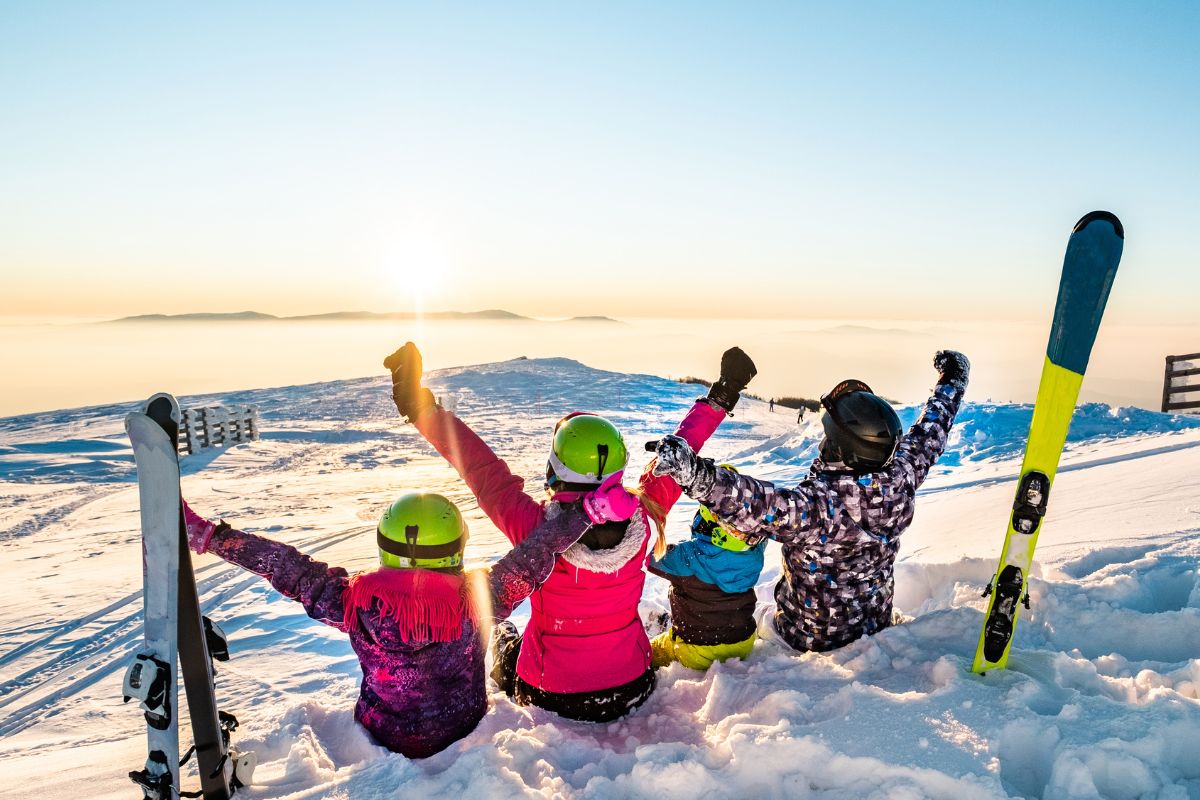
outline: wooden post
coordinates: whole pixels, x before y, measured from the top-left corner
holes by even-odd
[[[202,420],[202,446],[206,449],[213,445],[212,436],[210,410],[207,406],[200,409]]]
[[[1200,353],[1192,353],[1183,355],[1167,356],[1164,383],[1162,411],[1167,412],[1200,409],[1200,401],[1183,401],[1173,402],[1171,398],[1175,395],[1185,395],[1191,393],[1200,393],[1200,384],[1189,384],[1185,382],[1178,386],[1172,386],[1174,378],[1184,378],[1200,375],[1200,367],[1189,367],[1181,369],[1176,368],[1176,364],[1191,362],[1200,360]]]
[[[213,407],[215,419],[215,427],[218,440],[213,444],[224,446],[228,443],[229,437],[229,417],[227,409],[221,406]]]
[[[188,452],[189,455],[194,454],[199,450],[199,441],[197,437],[196,424],[196,417],[194,408],[185,410],[186,426],[186,437]]]
[[[1165,369],[1161,411],[1165,413],[1168,411],[1170,403],[1172,377],[1174,360],[1174,356],[1167,356],[1165,360]]]

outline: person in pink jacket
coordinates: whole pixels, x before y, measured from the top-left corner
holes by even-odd
[[[655,685],[650,644],[637,611],[645,579],[644,566],[652,530],[658,528],[657,550],[665,549],[662,527],[667,513],[682,494],[674,480],[645,471],[636,490],[641,505],[629,521],[596,526],[558,558],[550,577],[531,596],[532,615],[522,637],[511,624],[497,628],[494,678],[518,703],[536,705],[566,717],[586,721],[607,721],[618,718],[647,700]],[[420,352],[410,341],[384,361],[393,378],[393,395],[398,409],[460,474],[475,495],[481,509],[515,546],[547,519],[553,519],[613,474],[623,471],[628,456],[622,439],[612,424],[595,414],[579,413],[566,416],[555,428],[545,485],[550,499],[539,502],[524,491],[524,482],[459,418],[438,406],[431,392],[421,384],[422,366]],[[732,409],[757,368],[738,347],[723,354],[720,380],[688,412],[675,433],[698,450]]]

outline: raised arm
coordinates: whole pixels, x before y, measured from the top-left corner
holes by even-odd
[[[520,544],[543,519],[543,507],[523,491],[524,480],[513,473],[503,461],[464,423],[453,414],[438,407],[432,407],[413,420],[413,424],[426,439],[455,469],[467,484],[476,498],[480,507],[513,544]]]
[[[707,398],[700,398],[690,409],[674,434],[686,441],[694,450],[698,450],[705,444],[722,422],[727,412]],[[678,500],[682,493],[680,486],[668,475],[655,475],[649,464],[640,479],[639,484],[642,491],[665,515]]]
[[[656,473],[671,476],[689,496],[708,508],[725,523],[745,535],[746,541],[756,544],[766,537],[785,543],[800,543],[819,536],[825,527],[832,503],[829,490],[822,482],[807,479],[794,489],[785,489],[717,465],[710,459],[697,455],[686,441],[677,436],[668,436],[658,441],[653,468]]]
[[[420,352],[413,343],[409,342],[384,360],[384,364],[392,373],[393,397],[399,411],[454,468],[469,486],[483,511],[514,544],[520,543],[541,521],[543,513],[540,505],[523,491],[524,481],[513,473],[473,431],[454,415],[437,406],[431,392],[421,384],[422,362]]]
[[[725,523],[745,535],[748,542],[755,543],[765,537],[787,544],[801,544],[816,538],[828,527],[829,497],[823,485],[807,479],[792,489],[777,487],[773,484],[715,465],[708,459],[697,459],[705,463],[703,470],[706,474],[702,482],[692,484],[689,495],[708,508]]]
[[[676,430],[674,435],[686,441],[695,451],[699,451],[715,431],[726,415],[731,413],[739,399],[741,393],[756,374],[756,367],[748,355],[738,347],[733,347],[723,353],[720,368],[720,378],[711,386],[707,397],[697,401]],[[652,501],[656,511],[661,509],[665,522],[665,515],[680,497],[682,490],[670,476],[655,473],[651,464],[643,474],[640,483],[643,493]]]
[[[342,630],[344,613],[343,596],[348,580],[347,572],[339,567],[331,567],[304,554],[295,548],[260,536],[233,529],[223,522],[215,524],[197,515],[185,502],[184,507],[190,547],[197,553],[212,552],[225,560],[263,577],[285,597],[300,602],[309,617]]]
[[[939,381],[918,419],[902,438],[889,470],[898,483],[907,485],[914,491],[923,483],[932,467],[944,451],[950,430],[960,406],[969,377],[970,363],[962,354],[952,351],[941,351],[935,357],[934,363],[939,372]]]

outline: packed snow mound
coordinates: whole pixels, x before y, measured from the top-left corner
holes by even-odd
[[[1031,404],[983,404],[967,403],[957,418],[953,435],[941,464],[947,466],[968,461],[993,460],[1017,457],[1023,454],[1033,410]],[[1077,443],[1084,442],[1091,444],[1119,439],[1200,429],[1200,417],[1161,413],[1133,407],[1118,407],[1097,403],[1089,403],[1078,406],[1072,419],[1067,439],[1067,450]],[[907,425],[915,417],[916,409],[909,407],[900,415]]]
[[[313,621],[259,578],[206,556],[196,560],[205,610],[228,631],[234,656],[217,676],[222,705],[242,720],[235,741],[262,762],[248,798],[538,797],[593,798],[1200,798],[1200,419],[1094,405],[1080,407],[1042,536],[1031,584],[1032,605],[1018,627],[1010,669],[978,677],[968,671],[982,620],[981,590],[994,571],[1031,407],[968,403],[903,539],[896,574],[896,604],[906,622],[831,653],[795,653],[768,633],[746,660],[716,665],[706,674],[671,665],[646,706],[607,726],[571,722],[492,693],[492,709],[473,733],[436,757],[414,762],[377,747],[352,719],[360,669],[344,636]],[[136,489],[122,422],[127,406],[105,406],[0,420],[0,750],[0,798],[127,798],[134,789],[124,775],[145,759],[141,715],[120,701],[121,675],[140,638],[140,565]],[[353,571],[373,566],[373,521],[394,494],[414,487],[442,491],[460,504],[471,527],[468,561],[492,562],[508,548],[453,471],[395,414],[386,377],[183,398],[184,404],[256,404],[264,421],[262,441],[184,460],[183,492],[197,508]],[[567,359],[537,359],[442,370],[428,382],[539,495],[550,429],[569,410],[607,414],[622,428],[638,467],[648,458],[640,443],[669,433],[703,388],[660,378],[598,371]],[[770,413],[764,403],[744,399],[704,452],[785,486],[803,477],[821,434],[817,414]],[[651,576],[642,599],[642,616],[653,629],[667,606],[665,583]],[[780,572],[778,545],[772,545],[756,591],[765,614]],[[669,538],[684,538],[695,504],[685,499],[669,516]],[[907,406],[900,415],[910,423],[919,409]]]

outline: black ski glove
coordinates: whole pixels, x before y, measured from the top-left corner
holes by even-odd
[[[423,368],[421,355],[414,343],[409,342],[386,358],[383,363],[391,372],[393,387],[393,398],[399,413],[409,421],[416,419],[420,414],[436,405],[435,398],[430,390],[422,386],[421,381]]]
[[[938,351],[934,358],[934,367],[938,371],[941,383],[950,384],[961,390],[965,390],[969,380],[970,368],[970,363],[967,357],[960,352],[949,350]]]
[[[715,479],[715,466],[712,460],[698,456],[687,441],[678,436],[670,435],[658,440],[655,450],[656,459],[653,465],[653,474],[657,476],[669,475],[690,497],[704,496],[711,488]]]
[[[749,356],[738,347],[733,347],[724,352],[721,359],[720,378],[710,389],[708,399],[727,412],[732,412],[742,392],[757,373],[756,366]]]

